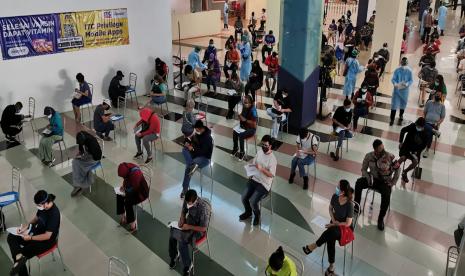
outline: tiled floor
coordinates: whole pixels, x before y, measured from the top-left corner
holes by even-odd
[[[163,127],[164,153],[159,145],[152,165],[153,175],[150,197],[154,214],[153,219],[146,204],[138,210],[140,231],[132,235],[118,226],[112,187],[119,185],[120,181],[115,172],[119,162],[130,161],[136,150],[131,131],[116,131],[116,141],[105,143],[104,178],[100,171],[91,193],[78,198],[69,198],[71,163],[65,159],[52,168],[43,167],[36,155],[38,142],[37,134],[33,134],[29,126],[25,126],[25,140],[21,145],[7,149],[0,143],[0,168],[5,181],[0,183],[0,191],[8,191],[11,166],[18,167],[22,173],[21,199],[29,218],[35,211],[31,198],[38,189],[45,189],[55,194],[63,216],[60,241],[66,272],[48,257],[42,261],[42,275],[106,275],[109,256],[117,256],[129,264],[132,275],[178,275],[180,270],[172,271],[168,269],[168,228],[166,223],[179,215],[181,204],[179,197],[184,166],[179,145],[174,142],[181,135],[179,116],[182,112],[182,92],[173,90],[169,98],[169,116],[165,116]],[[212,160],[213,172],[213,191],[211,191],[209,175],[202,180],[204,196],[213,196],[213,215],[210,230],[210,256],[204,248],[196,260],[196,275],[262,275],[269,255],[280,245],[301,257],[305,265],[305,275],[322,275],[328,260],[321,265],[322,248],[307,256],[302,256],[300,249],[303,244],[314,241],[324,230],[310,221],[317,216],[328,217],[327,208],[329,200],[339,179],[345,178],[353,185],[360,174],[361,160],[375,137],[381,137],[388,151],[397,154],[397,141],[401,126],[388,126],[391,93],[390,76],[386,75],[376,109],[371,112],[366,129],[350,141],[349,151],[335,164],[326,153],[326,144],[321,145],[316,167],[317,174],[311,182],[311,191],[302,191],[300,178],[297,185],[286,184],[295,140],[295,135],[284,133],[279,148],[275,151],[278,161],[278,172],[273,188],[273,215],[269,212],[270,204],[264,204],[262,227],[253,227],[236,219],[242,210],[240,195],[247,180],[242,163],[230,157],[232,129],[238,121],[225,119],[226,106],[224,90],[204,95],[209,104],[208,123],[214,134],[215,148]],[[465,139],[464,116],[457,110],[454,89],[456,81],[453,52],[458,22],[450,15],[448,25],[451,29],[443,39],[442,51],[438,57],[438,69],[445,75],[449,91],[446,102],[447,114],[435,154],[422,161],[423,177],[404,189],[398,185],[393,192],[385,232],[377,231],[376,223],[380,199],[376,193],[373,211],[366,210],[358,222],[353,259],[348,254],[346,272],[350,275],[440,275],[444,273],[447,248],[453,244],[452,233],[464,213],[465,195],[461,170],[465,168]],[[65,140],[72,158],[76,151],[74,135],[84,126],[76,125],[70,112],[64,114],[65,128]],[[11,262],[5,234],[0,234],[0,275],[6,275]],[[261,118],[257,137],[269,133],[270,121],[264,109],[273,99],[264,96],[258,111]],[[418,91],[412,87],[408,108],[405,115],[407,121],[413,121],[422,111],[416,104]],[[187,57],[192,45],[207,45],[208,38],[182,40],[182,55]],[[18,214],[13,206],[4,209],[8,226],[19,224]],[[328,105],[341,103],[341,91],[339,85],[331,90]],[[127,109],[126,124],[131,127],[138,116],[135,104]],[[309,129],[324,133],[329,131],[330,120],[316,122]],[[422,50],[418,49],[408,55],[415,74],[419,71],[416,66]],[[336,255],[337,272],[342,274],[343,249],[337,246]],[[218,48],[222,50],[227,34],[213,36]],[[200,191],[199,177],[195,176],[190,184]],[[42,128],[47,122],[42,118],[37,120],[37,125]],[[32,270],[37,273],[37,260],[32,260]],[[145,102],[146,98],[141,96],[138,102]],[[177,45],[173,45],[173,53],[177,52]],[[219,51],[221,61],[225,51]]]

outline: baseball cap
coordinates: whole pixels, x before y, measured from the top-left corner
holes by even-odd
[[[111,107],[111,103],[110,99],[105,99],[104,98],[103,103]]]
[[[116,74],[118,76],[124,77],[124,73],[123,75],[122,71],[118,70]]]

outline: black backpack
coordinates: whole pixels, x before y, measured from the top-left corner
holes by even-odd
[[[463,239],[464,229],[464,228],[459,225],[457,229],[454,232],[454,236],[455,242],[457,247],[460,248],[462,237]]]

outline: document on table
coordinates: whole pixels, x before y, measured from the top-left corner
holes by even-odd
[[[239,134],[244,132],[246,131],[242,128],[241,127],[240,125],[236,125],[233,129],[235,132]]]
[[[115,194],[118,195],[125,196],[125,193],[122,191],[121,191],[120,187],[115,187],[114,190]]]
[[[13,227],[7,228],[7,232],[13,235],[20,236],[22,236],[26,234],[29,234],[32,228],[32,225],[30,224],[27,230],[24,232],[20,234],[18,234],[18,229],[19,231],[20,227]]]
[[[327,218],[321,216],[317,216],[310,222],[320,227],[321,228],[325,229],[325,225],[329,224],[330,222],[331,221]]]
[[[5,202],[7,202],[15,200],[15,198],[14,194],[8,194],[10,195],[6,195],[0,196],[0,203]]]
[[[260,173],[256,167],[255,165],[249,164],[247,165],[244,166],[244,167],[246,171],[247,177],[251,177],[257,175],[261,174]]]
[[[177,221],[172,221],[168,223],[168,227],[177,229],[181,230]]]

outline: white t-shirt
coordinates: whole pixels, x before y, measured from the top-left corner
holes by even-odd
[[[314,135],[310,133],[308,137],[303,139],[300,138],[300,136],[297,136],[296,143],[300,146],[303,151],[310,151],[312,150],[312,146],[317,145],[317,141]],[[304,159],[309,155],[301,152],[298,157],[302,159]]]
[[[260,171],[260,175],[256,175],[252,177],[252,179],[263,185],[266,190],[270,191],[273,179],[273,178],[276,174],[277,161],[273,153],[268,154],[264,154],[262,150],[260,149],[257,153],[256,157],[253,159],[252,164],[258,164],[264,168],[265,169],[272,173],[273,177],[269,177],[264,174]]]

